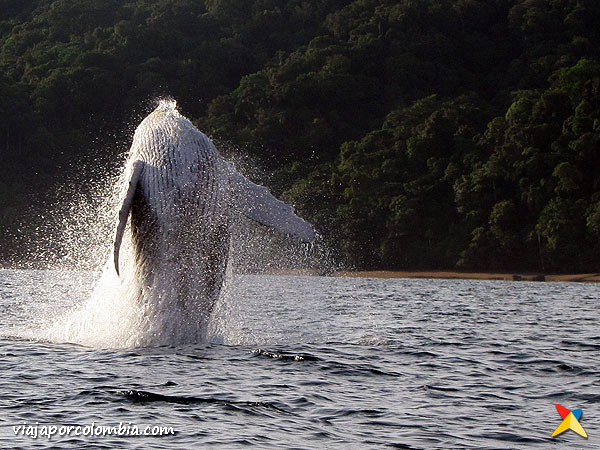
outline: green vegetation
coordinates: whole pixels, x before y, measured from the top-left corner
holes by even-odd
[[[88,179],[119,163],[133,128],[159,95],[175,97],[183,113],[209,134],[246,152],[272,174],[269,184],[315,225],[342,257],[356,268],[423,269],[448,268],[547,271],[600,271],[600,33],[600,3],[595,0],[314,0],[251,0],[244,2],[229,0],[1,0],[0,17],[0,226],[8,231],[0,236],[0,260],[23,250],[9,237],[19,232],[32,233],[37,219],[32,218],[29,230],[16,231],[31,198],[51,199],[47,188],[67,176]],[[78,174],[77,160],[93,158],[99,170]]]

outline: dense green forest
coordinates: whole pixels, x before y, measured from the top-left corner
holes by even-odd
[[[247,154],[267,172],[269,186],[310,220],[344,261],[356,268],[423,269],[446,268],[543,271],[600,271],[600,4],[597,0],[244,0],[0,0],[0,261],[6,261],[28,250],[13,236],[33,232],[41,219],[29,205],[52,203],[54,185],[68,178],[87,180],[102,176],[121,162],[135,126],[161,96],[174,96],[182,113],[224,147]],[[77,161],[93,161],[97,170],[82,170]]]

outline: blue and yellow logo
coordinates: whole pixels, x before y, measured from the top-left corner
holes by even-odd
[[[552,438],[560,434],[569,429],[573,430],[575,432],[581,436],[587,439],[587,434],[579,422],[582,415],[582,410],[578,409],[571,411],[564,407],[559,404],[555,404],[556,408],[563,420],[562,422],[556,429],[552,434]]]

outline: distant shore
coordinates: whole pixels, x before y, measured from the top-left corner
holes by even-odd
[[[480,272],[458,271],[399,271],[385,270],[363,271],[338,271],[326,274],[327,276],[340,277],[363,278],[436,279],[459,279],[515,281],[579,282],[596,283],[600,282],[600,273],[560,274],[527,273],[519,272]],[[290,276],[319,276],[326,275],[313,269],[271,269],[263,274]]]
[[[478,272],[456,271],[406,271],[377,270],[373,271],[338,271],[326,274],[329,276],[338,277],[365,278],[385,278],[414,279],[458,279],[520,281],[574,282],[600,283],[600,273],[562,274],[548,274],[532,273],[510,272]],[[323,276],[325,274],[313,269],[272,269],[262,273],[266,275],[303,276]],[[22,267],[4,267],[0,266],[0,270],[15,270],[26,269]],[[55,270],[70,270],[68,269],[61,269],[55,268]]]
[[[466,279],[489,280],[522,281],[540,281],[563,282],[600,282],[600,273],[572,274],[554,274],[518,273],[472,272],[450,271],[341,271],[334,274],[337,277],[354,277],[377,278],[409,278],[432,279]]]

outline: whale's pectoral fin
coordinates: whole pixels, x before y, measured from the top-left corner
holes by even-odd
[[[276,229],[285,233],[293,235],[306,242],[312,242],[317,238],[314,229],[311,224],[297,216],[294,212],[293,207],[279,200],[272,195],[267,188],[256,184],[250,181],[238,172],[234,171],[231,175],[231,181],[236,203],[235,207],[245,216],[259,223]]]
[[[117,274],[119,275],[119,251],[129,215],[129,212],[133,203],[135,192],[141,176],[144,165],[143,161],[134,161],[132,168],[132,172],[124,201],[119,212],[119,222],[117,228],[114,244],[114,263]]]

